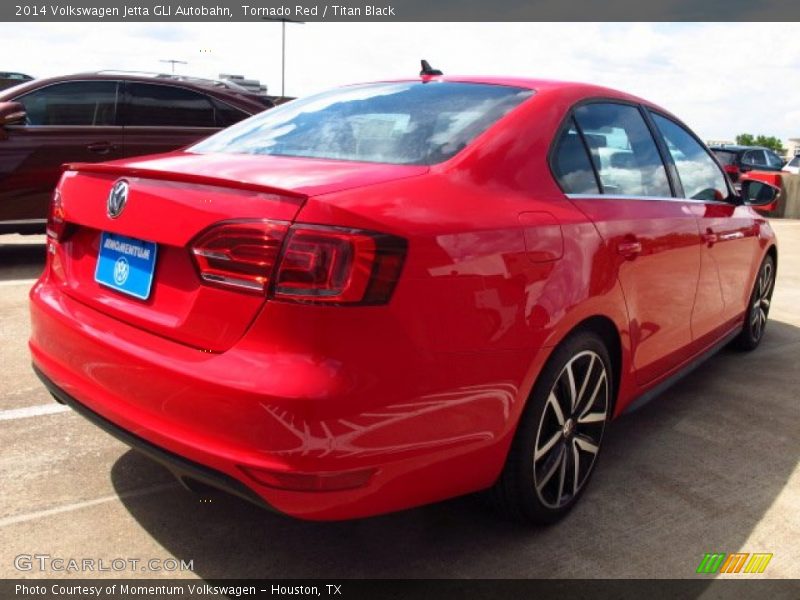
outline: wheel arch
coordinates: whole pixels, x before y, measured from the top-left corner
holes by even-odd
[[[778,260],[778,254],[777,247],[773,242],[768,248],[766,254],[767,256],[771,256],[774,262],[775,270],[777,274]]]
[[[562,342],[577,331],[589,331],[598,335],[604,342],[608,351],[611,362],[613,380],[612,393],[612,404],[610,414],[614,416],[619,393],[622,368],[622,341],[620,333],[614,321],[607,316],[598,314],[584,319],[572,328]]]
[[[545,349],[547,355],[536,367],[533,379],[528,387],[528,400],[533,392],[541,372],[552,358],[555,351],[571,337],[578,332],[587,331],[592,332],[602,339],[606,346],[612,363],[612,375],[613,381],[611,414],[613,419],[617,406],[621,388],[621,381],[625,359],[625,349],[623,345],[623,334],[614,319],[603,313],[597,312],[583,316],[555,339],[551,338]]]

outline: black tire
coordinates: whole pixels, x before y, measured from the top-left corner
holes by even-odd
[[[775,262],[771,255],[767,255],[762,263],[755,281],[748,305],[742,330],[734,340],[733,344],[738,350],[751,351],[759,346],[763,338],[767,323],[770,306],[775,283]]]
[[[585,490],[596,465],[605,426],[610,415],[614,385],[610,358],[603,340],[592,331],[579,331],[570,336],[555,350],[537,379],[519,423],[503,472],[490,492],[495,507],[511,519],[537,524],[551,524],[563,518],[576,504]],[[578,462],[577,476],[574,466]]]

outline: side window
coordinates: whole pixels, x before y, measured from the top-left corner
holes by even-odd
[[[628,105],[612,103],[591,103],[575,110],[575,120],[581,129],[590,148],[593,162],[597,169],[604,194],[616,195],[668,197],[672,196],[664,165],[652,136],[638,108]]]
[[[127,87],[128,93],[128,101],[125,112],[124,124],[130,126],[163,126],[186,127],[215,127],[214,108],[208,96],[186,89],[173,86],[136,83],[129,83]]]
[[[49,125],[64,126],[102,126],[115,124],[117,93],[117,81],[81,81],[56,84],[36,90],[16,99],[25,106],[27,117],[27,124],[35,126]]]
[[[767,162],[768,166],[772,168],[779,169],[783,166],[783,161],[779,156],[772,152],[765,152],[767,158]]]
[[[751,166],[766,166],[766,159],[762,150],[753,150],[745,153],[742,160],[743,164]]]
[[[557,142],[553,155],[553,161],[552,165],[555,176],[560,186],[565,193],[582,194],[598,194],[599,190],[590,160],[583,143],[575,126],[574,119],[570,119],[569,128],[564,129]]]
[[[216,99],[212,99],[215,111],[215,126],[224,128],[234,124],[250,116],[249,114],[242,111]]]
[[[728,188],[724,174],[711,156],[705,149],[686,129],[669,119],[651,112],[653,119],[662,135],[675,164],[683,189],[685,197],[700,200],[723,200],[729,196]]]

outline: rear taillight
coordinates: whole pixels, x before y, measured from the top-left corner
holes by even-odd
[[[256,293],[265,293],[283,240],[289,226],[284,222],[265,221],[226,222],[213,227],[202,234],[191,244],[191,250],[201,279],[209,284]]]
[[[396,237],[357,230],[301,225],[292,227],[286,240],[275,278],[273,290],[275,298],[321,303],[338,303],[381,304],[388,301],[399,277],[406,251],[405,241]]]
[[[60,191],[56,189],[51,199],[46,226],[46,231],[48,238],[57,242],[62,240],[65,236],[67,228],[67,224],[64,217],[64,211]]]
[[[289,227],[286,223],[269,221],[224,222],[203,233],[191,246],[201,279],[209,284],[259,293],[268,293],[276,299],[299,302],[335,304],[382,304],[388,301],[400,276],[407,246],[405,240],[394,236],[352,229],[311,225],[296,225]]]

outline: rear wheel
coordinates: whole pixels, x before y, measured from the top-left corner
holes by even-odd
[[[595,467],[611,406],[612,372],[609,356],[602,339],[592,332],[580,332],[570,337],[556,350],[539,377],[520,421],[503,473],[493,489],[493,497],[498,508],[513,518],[540,524],[552,523],[560,519],[575,505],[585,489]]]
[[[775,280],[775,262],[771,255],[767,255],[762,263],[751,294],[747,312],[741,333],[734,341],[734,345],[739,349],[748,351],[756,348],[760,343],[763,337],[767,322]]]

